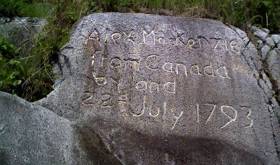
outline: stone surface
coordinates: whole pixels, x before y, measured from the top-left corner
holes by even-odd
[[[29,103],[15,96],[6,93],[0,92],[0,164],[3,165],[82,165],[111,164],[120,164],[118,160],[111,155],[106,147],[97,134],[86,127],[81,128],[79,124],[73,123],[66,119],[58,116],[58,115],[47,109],[35,104]]]
[[[21,50],[21,55],[25,55],[29,53],[33,45],[33,40],[39,32],[41,32],[44,26],[46,25],[47,21],[44,19],[35,18],[23,17],[17,17],[13,19],[2,17],[0,17],[0,35],[6,38],[17,47],[22,49]]]
[[[274,34],[275,35],[271,35],[271,37],[275,43],[276,44],[280,42],[280,35]]]
[[[156,16],[140,14],[129,14],[108,13],[90,15],[82,19],[73,33],[69,42],[62,50],[58,67],[60,71],[60,78],[54,91],[45,98],[37,103],[72,121],[76,121],[81,131],[81,136],[85,138],[87,142],[85,146],[91,146],[92,140],[89,132],[95,132],[113,156],[122,164],[253,164],[279,164],[279,127],[274,112],[279,107],[267,91],[270,87],[267,79],[264,79],[261,73],[263,66],[257,51],[244,32],[236,28],[212,20]],[[255,33],[263,39],[267,38],[267,33],[263,31]],[[89,155],[95,152],[89,147],[84,150]]]
[[[69,43],[64,46],[60,53],[59,62],[55,68],[59,78],[56,82],[54,91],[45,98],[34,103],[30,103],[9,94],[0,93],[0,164],[80,165],[105,164],[129,164],[204,165],[214,164],[221,165],[263,165],[279,165],[279,125],[277,118],[279,107],[277,97],[277,79],[279,67],[279,53],[277,49],[266,44],[270,50],[266,58],[262,58],[261,49],[257,50],[244,31],[217,21],[202,19],[135,14],[106,13],[104,14],[94,14],[83,18],[76,26],[71,36]],[[255,28],[254,32],[265,42],[269,36],[269,31]]]
[[[280,56],[280,42],[279,44],[280,38],[280,34],[269,34],[266,38],[265,45],[261,40],[257,40],[256,44],[259,52],[257,55],[262,58],[261,64],[262,62],[262,70],[266,73],[264,73],[268,78],[270,82],[269,84],[265,84],[267,85],[271,84],[272,87],[271,90],[267,92],[273,95],[269,97],[272,97],[270,101],[273,102],[273,100],[277,100],[278,104],[280,103],[280,64],[279,60]],[[260,29],[259,28],[252,26],[251,29],[253,33],[257,31],[264,31],[266,30]],[[280,114],[280,111],[279,109],[274,113],[279,114]],[[260,37],[256,36],[257,37],[259,38]],[[255,38],[251,39],[254,40],[254,39]],[[280,119],[280,115],[279,115],[279,117]]]
[[[266,59],[268,53],[271,49],[272,48],[268,45],[264,45],[261,49],[261,53],[262,59]]]
[[[265,41],[267,36],[268,36],[269,33],[270,32],[264,29],[261,29],[254,26],[252,28],[251,26],[252,32],[253,30],[254,35],[261,39],[263,41]]]
[[[277,81],[278,87],[280,87],[280,51],[278,50],[272,50],[269,54],[269,56],[267,60],[268,67],[270,71],[272,78]]]
[[[256,45],[258,49],[261,49],[264,45],[263,41],[261,40],[257,40],[257,44]]]
[[[270,33],[270,30],[266,28],[262,28],[262,30],[268,34]]]
[[[34,105],[16,97],[5,93],[0,93],[0,165],[24,164],[39,164],[43,165],[54,164],[72,164],[71,155],[73,136],[73,130],[70,125],[69,121],[58,116],[54,113],[42,107]]]
[[[266,43],[271,47],[274,47],[275,45],[275,43],[273,39],[269,37],[269,38],[266,39]]]

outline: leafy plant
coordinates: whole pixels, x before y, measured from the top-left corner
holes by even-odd
[[[32,17],[47,17],[50,13],[51,12],[53,7],[52,4],[48,3],[36,2],[31,2],[27,0],[0,0],[0,16],[11,17],[19,16]]]
[[[84,15],[89,11],[94,10],[94,3],[87,1],[70,0],[68,1],[58,3],[54,9],[53,13],[48,19],[48,23],[43,30],[43,31],[39,36],[34,42],[35,47],[33,49],[29,58],[25,61],[25,65],[30,66],[27,70],[27,75],[23,84],[25,91],[21,96],[30,100],[37,100],[43,97],[51,91],[55,79],[52,70],[53,63],[57,62],[58,58],[58,54],[61,47],[67,42],[69,38],[69,34],[73,24],[80,18]]]
[[[20,60],[19,59],[18,49],[13,45],[7,41],[7,40],[2,37],[0,37],[0,69],[1,67],[0,74],[0,89],[4,89],[6,91],[11,93],[15,93],[18,88],[18,87],[22,82],[22,72],[24,69]]]
[[[0,0],[0,16],[6,16],[10,17],[18,15],[21,7],[22,7],[24,2],[22,1],[24,0]]]

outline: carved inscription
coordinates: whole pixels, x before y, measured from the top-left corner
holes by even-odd
[[[252,117],[251,119],[252,111],[249,107],[240,107],[240,111],[239,111],[230,105],[221,105],[219,106],[215,104],[203,103],[190,104],[186,109],[178,110],[181,108],[169,107],[168,102],[164,101],[161,106],[157,106],[148,101],[152,98],[146,95],[143,96],[142,102],[136,110],[133,104],[128,100],[128,95],[124,94],[125,95],[113,95],[105,92],[97,103],[101,108],[111,108],[115,105],[114,100],[116,100],[118,104],[122,106],[121,112],[125,112],[129,114],[134,117],[146,117],[159,118],[163,120],[167,120],[169,118],[174,119],[171,123],[170,128],[172,130],[176,128],[176,126],[180,121],[183,122],[184,118],[188,117],[187,113],[193,109],[195,112],[195,116],[192,116],[195,118],[196,124],[208,125],[208,123],[214,120],[218,120],[221,118],[226,122],[221,125],[217,126],[218,128],[222,130],[233,125],[237,122],[239,118],[244,118],[246,119],[245,123],[247,124],[242,127],[245,128],[251,128],[254,124]],[[94,103],[93,99],[93,95],[88,95],[83,102],[86,105],[93,105]],[[206,110],[210,111],[204,120],[202,120],[201,113]],[[246,116],[240,116],[244,114],[240,112],[242,112],[246,112]],[[114,99],[115,96],[118,99]]]
[[[134,30],[122,32],[114,32],[110,34],[110,39],[113,44],[120,44],[122,43],[131,44],[135,46],[138,45],[161,46],[169,45],[178,46],[189,50],[202,49],[209,48],[207,49],[212,49],[217,52],[224,51],[228,51],[234,53],[240,53],[242,47],[237,39],[232,39],[228,40],[220,36],[216,36],[214,33],[212,37],[207,37],[202,35],[198,35],[194,36],[187,31],[173,25],[164,24],[160,26],[153,26],[147,25],[143,27],[141,31],[134,31]]]
[[[196,123],[198,124],[202,124],[206,125],[212,120],[215,113],[218,113],[220,118],[221,117],[228,121],[219,127],[221,129],[228,127],[236,122],[237,122],[239,116],[238,112],[233,106],[227,105],[222,105],[218,107],[216,104],[210,104],[206,103],[204,104],[200,104],[196,103],[198,104],[192,105],[189,106],[194,108],[196,112],[195,111],[196,116],[194,116],[196,119]],[[150,106],[147,100],[149,98],[145,95],[143,98],[142,107],[140,111],[138,112],[131,112],[132,116],[137,117],[145,116],[156,117],[160,117],[164,120],[168,117],[165,115],[167,115],[171,116],[174,120],[173,124],[172,122],[171,130],[173,130],[176,126],[177,125],[179,120],[184,118],[183,114],[187,112],[183,110],[177,112],[175,107],[168,109],[167,108],[168,104],[167,102],[163,102],[162,106],[153,108],[151,104]],[[241,107],[240,110],[245,111],[249,114],[246,117],[246,123],[250,123],[249,124],[242,127],[246,128],[249,128],[253,126],[253,119],[251,118],[251,114],[252,112],[250,108],[246,107]],[[204,121],[201,120],[201,106],[205,107],[204,108],[203,110],[208,109],[212,110],[211,111],[207,117],[208,118]],[[190,109],[186,110],[189,111]],[[169,114],[166,113],[169,112]]]
[[[168,44],[168,46],[182,47],[188,51],[199,49],[211,49],[217,52],[227,52],[240,53],[241,47],[237,39],[228,39],[220,37],[207,37],[202,35],[192,36],[186,31],[179,29],[175,26],[159,29],[155,26],[152,27],[147,25],[140,32],[135,30],[123,32],[114,32],[106,35],[105,44],[104,49],[100,44],[101,37],[97,29],[90,33],[88,40],[86,44],[90,51],[90,77],[94,82],[94,90],[100,90],[98,94],[92,92],[86,91],[82,99],[83,106],[91,106],[96,107],[100,110],[117,109],[121,112],[131,116],[132,118],[140,120],[146,118],[157,120],[161,120],[169,124],[172,131],[185,121],[193,118],[194,124],[206,126],[214,123],[218,129],[223,130],[238,125],[238,122],[245,119],[242,123],[247,123],[242,128],[249,128],[253,127],[252,110],[248,107],[229,105],[206,103],[193,103],[183,107],[177,106],[172,103],[168,102],[166,98],[176,97],[179,81],[197,81],[196,77],[201,77],[211,80],[219,79],[226,83],[231,81],[232,72],[228,67],[230,66],[214,61],[215,58],[210,61],[202,60],[196,61],[192,61],[188,59],[189,54],[179,55],[186,58],[177,58],[170,54],[170,58],[153,52],[150,54],[137,55],[135,56],[117,53],[109,56],[107,50],[107,44],[113,44],[113,48],[118,47],[127,48],[125,44],[131,44],[128,48],[135,48],[151,46],[152,47],[164,46]],[[131,76],[127,90],[121,90],[122,82]],[[156,75],[170,75],[170,79],[166,80],[160,79],[159,80],[151,78]],[[135,97],[135,93],[141,101],[133,102],[131,97]],[[158,96],[162,102],[153,102]],[[154,76],[142,76],[144,72]],[[103,48],[103,53],[100,53]]]
[[[210,64],[205,65],[193,64],[188,66],[185,64],[181,62],[165,62],[161,63],[160,61],[164,61],[159,55],[153,54],[148,56],[143,60],[142,60],[145,65],[146,68],[153,71],[162,71],[171,73],[175,73],[177,75],[183,75],[187,77],[190,76],[200,76],[215,77],[225,79],[231,79],[227,68],[226,66],[222,65],[215,67],[210,63]]]
[[[135,43],[136,38],[137,40],[137,34],[133,31],[129,31],[131,32],[115,32],[112,34],[111,35],[111,40],[112,40],[114,44],[120,44],[122,42],[129,43],[134,45]]]
[[[171,82],[167,82],[163,84],[158,83],[150,81],[151,82],[144,81],[140,81],[136,83],[135,88],[139,91],[147,91],[151,93],[158,93],[162,91],[165,93],[171,94],[175,94],[176,92],[176,81]]]
[[[187,78],[200,77],[214,78],[227,79],[231,79],[228,68],[224,65],[215,66],[210,63],[205,65],[195,64],[185,64],[182,62],[166,62],[158,55],[153,54],[143,58],[127,58],[113,57],[109,59],[104,57],[103,56],[101,60],[103,65],[103,61],[108,61],[107,67],[113,70],[118,70],[122,72],[132,67],[133,71],[138,72],[143,72],[143,69],[147,69],[156,72],[168,73],[179,76],[183,76]],[[171,82],[165,84],[161,87],[154,82],[150,82],[150,84],[143,85],[152,90],[156,90],[156,91],[160,90],[159,88],[163,88],[167,89],[172,85]],[[106,85],[107,82],[106,77],[98,76],[95,71],[92,71],[92,76],[98,85]],[[91,64],[94,64],[95,58],[93,55],[91,59],[92,60]],[[141,88],[141,82],[138,87],[136,88]],[[172,94],[174,90],[173,90],[169,90]]]

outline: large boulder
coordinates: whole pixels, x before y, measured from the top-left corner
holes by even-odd
[[[104,14],[94,14],[83,18],[75,28],[69,42],[62,50],[55,70],[60,77],[56,82],[54,91],[45,98],[34,103],[30,103],[11,95],[0,93],[0,164],[136,164],[179,164],[202,165],[216,164],[223,165],[233,164],[252,165],[264,164],[269,165],[279,164],[279,126],[275,113],[280,108],[272,92],[272,83],[263,68],[261,57],[244,32],[239,29],[214,20],[134,14],[106,13]]]
[[[105,13],[107,14],[94,14],[83,18],[76,27],[69,42],[62,50],[60,57],[60,62],[56,69],[60,75],[60,79],[56,84],[55,90],[44,99],[37,103],[72,121],[76,121],[83,136],[87,136],[87,129],[97,133],[113,155],[124,164],[279,164],[279,127],[274,111],[280,108],[277,101],[269,93],[271,81],[264,76],[262,70],[261,57],[257,56],[257,51],[244,32],[236,28],[213,20],[133,14]],[[89,149],[87,153],[95,152]]]

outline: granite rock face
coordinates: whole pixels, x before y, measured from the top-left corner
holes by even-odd
[[[279,128],[274,111],[279,108],[278,103],[268,96],[270,80],[263,78],[261,60],[255,47],[249,40],[245,33],[236,28],[224,25],[220,22],[204,19],[194,19],[156,16],[140,14],[124,14],[109,13],[90,15],[81,20],[73,33],[70,41],[62,50],[60,60],[61,80],[57,83],[54,91],[39,103],[60,115],[71,120],[80,122],[81,128],[88,127],[98,133],[111,152],[124,164],[251,164],[279,164],[279,153],[278,146]]]
[[[73,130],[69,121],[58,116],[54,113],[42,107],[34,105],[16,97],[5,93],[0,93],[0,164],[6,165],[7,164],[40,164],[44,165],[53,164],[71,164],[72,160],[71,150],[73,134]]]
[[[45,98],[35,103],[48,109],[71,123],[71,127],[58,127],[57,129],[70,132],[68,137],[72,137],[72,147],[77,148],[77,152],[66,150],[74,155],[71,159],[78,164],[144,164],[163,164],[172,165],[176,164],[204,165],[213,164],[226,165],[231,164],[254,165],[263,164],[270,165],[279,164],[279,126],[275,113],[279,108],[278,102],[272,93],[273,82],[263,70],[262,57],[243,31],[214,20],[134,14],[106,13],[89,15],[83,18],[75,28],[69,42],[61,51],[59,62],[55,69],[60,78],[56,83],[54,91]],[[264,39],[267,35],[260,33]],[[65,140],[60,146],[68,142]]]
[[[85,127],[82,129],[79,128],[79,124],[75,124],[64,118],[60,117],[53,112],[45,108],[23,100],[15,96],[6,93],[0,92],[0,164],[3,165],[79,165],[112,164],[119,164],[119,161],[110,154],[109,153],[107,148],[96,133]],[[87,155],[91,153],[90,157]],[[88,151],[90,148],[91,152]]]

